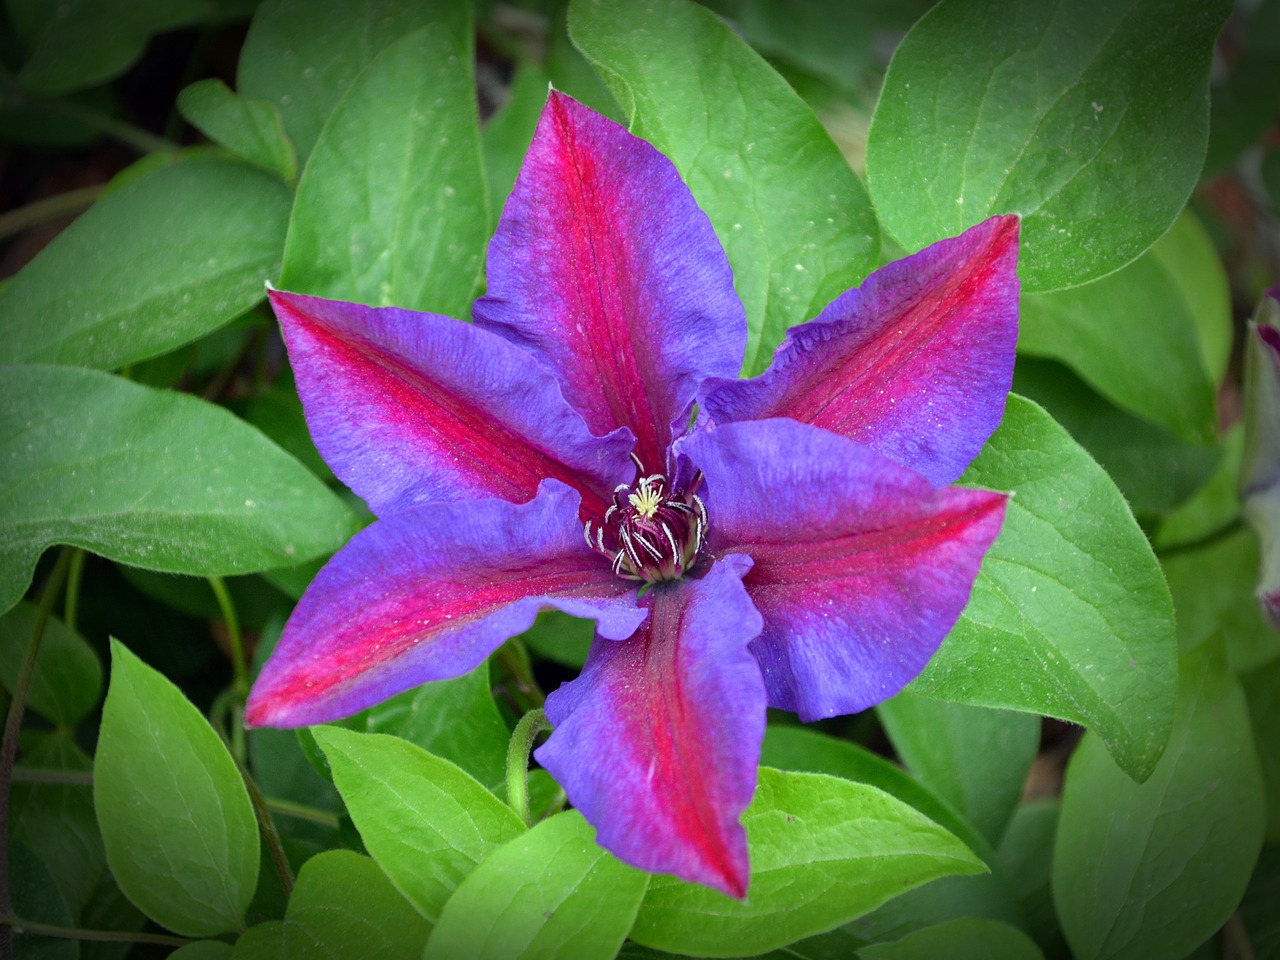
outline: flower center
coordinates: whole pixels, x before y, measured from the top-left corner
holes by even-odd
[[[671,489],[671,482],[662,474],[646,474],[637,458],[637,478],[631,485],[623,484],[615,489],[613,503],[606,512],[602,522],[586,521],[584,531],[588,545],[610,559],[614,572],[623,578],[654,583],[679,579],[692,567],[696,560],[707,530],[707,512],[696,492],[703,478],[699,471],[683,489]]]

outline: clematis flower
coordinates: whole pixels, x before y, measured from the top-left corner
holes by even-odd
[[[956,621],[1004,515],[1003,494],[950,487],[997,426],[1010,384],[1016,336],[1018,219],[999,216],[879,271],[787,336],[766,374],[738,381],[748,331],[725,254],[673,165],[652,146],[574,101],[553,91],[488,252],[488,294],[475,303],[473,325],[430,314],[272,292],[311,431],[323,457],[379,518],[330,560],[302,598],[250,696],[246,718],[254,725],[298,726],[338,719],[412,686],[469,672],[548,607],[595,621],[596,637],[581,676],[549,695],[545,710],[555,730],[535,755],[596,830],[599,843],[627,862],[744,897],[750,871],[741,814],[751,800],[768,705],[793,711],[806,721],[862,710],[896,693],[921,671]]]
[[[1244,434],[1245,444],[1239,481],[1244,516],[1257,533],[1263,553],[1256,598],[1262,611],[1272,625],[1280,630],[1280,285],[1266,292],[1249,325],[1246,340],[1244,380]]]

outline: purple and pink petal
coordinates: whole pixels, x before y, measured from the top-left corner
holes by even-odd
[[[556,478],[583,493],[585,510],[597,516],[604,509],[614,486],[631,478],[631,437],[623,431],[594,438],[576,412],[566,403],[552,374],[528,354],[494,334],[446,317],[388,307],[380,308],[273,291],[270,300],[281,323],[309,427],[317,448],[338,477],[367,502],[377,516],[387,517],[429,502],[497,497],[520,503],[534,497],[542,478]]]
[[[597,831],[598,841],[625,861],[648,871],[671,873],[739,898],[746,894],[749,872],[745,832],[738,819],[752,797],[765,721],[765,692],[758,665],[747,646],[762,624],[740,582],[751,563],[746,557],[727,557],[713,565],[702,580],[656,585],[641,601],[650,618],[626,641],[597,639],[581,676],[553,693],[546,702],[547,717],[556,725],[552,736],[535,754]]]
[[[583,540],[575,491],[548,480],[534,500],[518,506],[496,499],[419,507],[377,522],[359,533],[322,569],[296,607],[277,646],[255,684],[246,708],[245,721],[253,726],[304,726],[342,718],[424,682],[458,676],[474,668],[507,639],[529,628],[540,608],[555,608],[575,616],[596,619],[599,634],[616,640],[632,635],[647,614],[636,606],[634,585],[617,578]]]
[[[957,620],[967,602],[985,552],[1000,531],[1006,498],[1003,494],[955,488],[936,490],[922,477],[862,445],[811,426],[785,419],[731,424],[696,433],[680,446],[705,474],[705,502],[710,518],[708,542],[713,555],[747,553],[755,564],[743,582],[765,625],[751,647],[762,667],[771,706],[793,711],[806,721],[861,711],[893,695],[918,675]]]
[[[636,451],[649,471],[661,470],[674,425],[682,429],[699,383],[708,376],[735,377],[746,346],[745,314],[734,290],[729,263],[710,225],[670,161],[649,144],[561,93],[552,92],[488,252],[488,292],[474,307],[475,322],[529,348],[557,372],[567,397],[597,436],[625,426],[638,436]]]
[[[752,380],[722,380],[708,385],[702,407],[716,423],[783,417],[818,426],[861,442],[944,487],[958,478],[1000,422],[1012,378],[1017,332],[1019,286],[1016,273],[1019,225],[1017,216],[998,216],[874,272],[863,284],[834,300],[817,319],[790,329],[767,372]]]

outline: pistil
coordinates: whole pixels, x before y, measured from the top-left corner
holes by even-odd
[[[695,564],[707,531],[707,509],[696,493],[703,479],[699,471],[683,489],[671,490],[668,478],[662,474],[647,474],[637,459],[637,478],[633,483],[620,485],[615,489],[612,503],[601,522],[586,521],[584,532],[588,545],[610,559],[613,571],[623,578],[652,583],[680,579]]]

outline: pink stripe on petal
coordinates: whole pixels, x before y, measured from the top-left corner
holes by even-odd
[[[595,618],[602,636],[629,637],[646,615],[636,606],[634,586],[612,575],[607,562],[586,547],[577,518],[578,495],[554,481],[548,481],[533,501],[519,506],[493,499],[471,504],[443,504],[418,508],[378,521],[361,532],[323,568],[295,609],[276,648],[254,686],[246,711],[246,722],[258,726],[299,726],[325,722],[350,714],[423,682],[457,676],[474,668],[506,639],[529,628],[540,608],[554,607],[572,615]]]
[[[586,513],[600,515],[614,486],[631,478],[631,438],[623,433],[593,438],[579,416],[568,406],[550,372],[522,350],[491,334],[450,318],[394,308],[379,308],[273,291],[270,298],[282,326],[309,425],[318,449],[337,475],[384,517],[426,502],[494,497],[520,503],[533,497],[542,478],[553,477],[581,491]]]
[[[784,416],[850,437],[919,472],[940,487],[958,478],[1000,422],[1012,378],[1017,336],[1018,299],[1017,260],[1019,219],[1000,215],[883,268],[830,304],[817,319],[790,329],[769,370],[752,381],[719,381],[709,386],[704,405],[709,416],[718,423]]]
[[[741,578],[751,564],[743,557],[726,557],[698,581],[663,584],[650,590],[640,602],[650,611],[650,618],[629,640],[596,640],[582,675],[551,695],[545,708],[556,730],[535,755],[565,790],[571,802],[596,829],[599,843],[623,860],[647,871],[670,873],[741,898],[749,885],[746,837],[738,819],[752,797],[765,722],[765,693],[758,666],[746,646],[760,628],[760,620],[742,587]]]
[[[734,291],[729,263],[710,225],[669,160],[644,141],[564,95],[552,91],[518,179],[488,251],[488,293],[474,305],[475,322],[529,348],[556,370],[567,396],[597,435],[625,426],[638,436],[637,451],[649,470],[662,470],[673,423],[682,428],[699,382],[707,376],[736,376],[747,339],[744,310]]]
[[[724,425],[689,438],[680,447],[704,472],[711,552],[748,554],[756,564],[743,583],[765,622],[760,637],[752,644],[765,678],[771,706],[795,711],[806,721],[860,711],[896,693],[919,674],[957,620],[968,600],[984,554],[1000,531],[1006,498],[1003,494],[958,488],[936,489],[921,476],[856,443],[817,428],[783,419]]]

